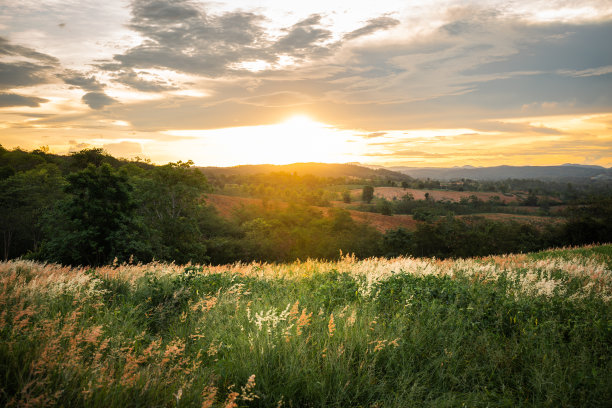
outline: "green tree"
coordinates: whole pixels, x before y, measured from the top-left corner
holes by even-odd
[[[83,170],[69,174],[67,178],[68,184],[65,190],[70,196],[61,202],[46,218],[45,227],[46,238],[41,250],[43,258],[67,264],[98,265],[109,263],[116,257],[120,260],[124,260],[132,254],[146,252],[146,242],[141,241],[138,236],[139,229],[134,218],[135,205],[131,193],[132,188],[125,173],[114,170],[108,163],[96,167],[91,163]]]
[[[37,251],[41,240],[40,217],[61,197],[64,181],[57,166],[50,164],[42,164],[33,169],[17,173],[9,178],[0,181],[0,207],[2,211],[0,215],[0,230],[2,234],[4,259],[23,255],[30,251]]]
[[[349,190],[344,190],[342,194],[342,198],[344,203],[351,203],[351,195]]]
[[[362,201],[369,203],[371,202],[374,196],[374,187],[370,185],[367,185],[363,187],[362,192]]]
[[[212,217],[217,217],[213,210],[207,207],[203,200],[205,193],[210,191],[210,187],[205,176],[197,169],[193,168],[193,162],[180,162],[159,166],[134,179],[139,206],[139,212],[142,216],[147,226],[147,240],[152,243],[156,259],[185,263],[190,261],[199,262],[205,262],[209,260],[206,254],[206,238],[211,236],[213,231],[203,230],[204,225],[213,225],[208,221]]]

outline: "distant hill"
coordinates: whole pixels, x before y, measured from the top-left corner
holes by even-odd
[[[600,166],[590,166],[571,164],[566,164],[558,166],[512,166],[478,167],[464,166],[466,167],[440,168],[404,167],[399,166],[389,167],[388,169],[408,175],[415,178],[424,179],[428,178],[439,180],[467,179],[480,180],[530,179],[568,181],[589,180],[612,180],[612,169],[608,169]]]
[[[353,164],[300,163],[285,165],[242,165],[230,167],[199,167],[204,174],[209,176],[224,175],[242,175],[242,176],[280,172],[302,175],[311,175],[319,177],[342,177],[360,179],[368,179],[373,180],[377,179],[397,181],[407,181],[412,180],[412,177],[395,171],[383,168],[375,169]]]

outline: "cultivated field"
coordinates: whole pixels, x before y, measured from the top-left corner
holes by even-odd
[[[412,194],[415,200],[425,200],[425,193],[437,201],[444,201],[459,202],[463,198],[468,198],[472,195],[485,202],[494,197],[499,197],[501,203],[515,203],[519,201],[519,197],[514,194],[506,194],[490,192],[481,192],[436,190],[406,189],[398,187],[376,187],[374,191],[374,196],[389,199],[400,198],[407,194]],[[352,190],[351,194],[356,198],[361,197],[361,190]]]
[[[0,262],[0,406],[124,407],[128,406],[185,407],[271,407],[550,406],[610,406],[612,391],[612,244],[530,254],[454,260],[399,258],[358,260],[348,256],[337,262],[306,261],[289,264],[240,264],[212,267],[182,266],[171,264],[119,265],[90,269],[20,261]]]

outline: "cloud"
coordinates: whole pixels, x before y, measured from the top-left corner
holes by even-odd
[[[12,44],[5,38],[0,36],[0,55],[18,57],[22,57],[32,59],[50,65],[59,65],[59,60],[52,56],[42,53],[36,51],[30,48],[18,45]]]
[[[328,51],[327,47],[321,44],[332,36],[331,31],[323,28],[314,28],[321,24],[321,15],[316,14],[297,23],[290,28],[285,30],[287,34],[279,39],[274,46],[274,50],[279,53],[285,53],[302,58],[311,57],[315,55],[319,55],[324,54]]]
[[[373,132],[363,136],[368,139],[373,138],[381,137],[387,134],[386,132]]]
[[[0,107],[24,106],[33,107],[38,107],[42,103],[48,102],[48,100],[46,99],[30,96],[25,96],[12,93],[0,93]]]
[[[140,143],[124,141],[122,142],[107,144],[103,145],[103,149],[113,156],[118,157],[132,157],[143,153],[142,146]]]
[[[130,87],[142,92],[158,92],[178,89],[177,87],[171,84],[162,77],[157,77],[152,80],[148,80],[144,79],[137,73],[132,70],[117,72],[114,77],[115,81],[122,84]],[[143,75],[152,76],[149,72],[142,72]]]
[[[593,76],[606,75],[612,73],[612,65],[607,65],[609,66],[604,66],[600,67],[587,69],[576,71],[567,70],[563,71],[557,71],[561,75],[566,75],[574,77],[584,77]]]
[[[74,140],[70,140],[69,143],[70,147],[69,148],[69,153],[71,153],[78,152],[85,149],[89,149],[95,146],[92,145],[84,142],[80,143]]]
[[[98,110],[103,108],[106,106],[111,105],[117,102],[116,100],[108,96],[104,93],[98,92],[89,92],[82,97],[82,101],[86,104],[92,109]]]
[[[91,92],[102,91],[104,86],[98,82],[94,76],[87,76],[81,73],[74,71],[67,71],[59,77],[67,84],[75,86],[80,88],[86,91]]]
[[[363,156],[373,157],[371,156],[390,157],[395,157],[418,158],[447,158],[452,157],[457,155],[457,153],[430,153],[422,151],[408,150],[396,150],[396,151],[381,153],[380,152],[374,153],[367,153]]]
[[[197,17],[199,13],[195,5],[190,2],[184,1],[170,2],[162,0],[157,0],[153,1],[132,1],[132,8],[133,14],[142,20],[161,21],[173,22],[180,21],[193,17]]]
[[[25,62],[4,63],[0,61],[0,89],[10,89],[20,87],[26,87],[50,82],[50,76],[52,72],[52,67],[23,61]]]
[[[30,48],[10,43],[7,39],[0,37],[0,55],[12,61],[10,62],[0,62],[0,89],[9,89],[32,86],[40,84],[52,82],[53,80],[52,74],[57,67],[59,62],[56,58],[36,51]]]
[[[242,60],[261,59],[269,60],[271,57],[265,49],[266,42],[264,29],[260,25],[264,17],[248,12],[227,12],[217,16],[207,14],[197,5],[189,1],[181,0],[174,1],[166,0],[148,1],[136,0],[131,3],[132,15],[129,27],[146,39],[139,45],[114,56],[114,62],[100,64],[101,69],[114,70],[124,70],[134,68],[159,68],[205,76],[216,77],[227,71],[228,65]]]
[[[299,92],[278,92],[271,94],[263,95],[245,99],[244,102],[255,105],[271,107],[284,107],[302,105],[312,102],[311,98]]]
[[[382,16],[380,17],[368,20],[367,24],[362,27],[344,35],[344,39],[349,40],[368,35],[381,30],[387,30],[391,28],[400,24],[400,21],[389,17]]]
[[[166,69],[202,77],[217,78],[226,75],[236,76],[253,74],[242,63],[252,61],[261,61],[268,64],[275,64],[282,58],[291,58],[299,60],[314,60],[328,55],[341,43],[331,42],[332,32],[321,24],[322,15],[315,14],[281,30],[282,34],[278,39],[269,35],[264,26],[266,19],[263,15],[252,12],[240,11],[222,12],[216,15],[207,13],[201,6],[186,0],[160,0],[152,1],[135,0],[131,2],[132,17],[128,26],[144,38],[141,44],[114,56],[112,61],[100,62],[99,68],[109,71],[121,72],[116,80],[127,85],[146,89],[150,87],[136,80],[131,71],[135,69]],[[162,84],[158,83],[151,86],[164,88]]]

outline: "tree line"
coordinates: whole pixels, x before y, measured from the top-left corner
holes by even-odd
[[[368,225],[355,222],[348,211],[332,207],[327,214],[299,200],[283,205],[272,202],[264,206],[244,206],[237,208],[229,218],[222,217],[205,200],[205,195],[213,189],[206,177],[190,161],[157,166],[141,161],[118,160],[99,149],[88,149],[65,156],[52,155],[45,148],[29,152],[18,149],[8,150],[0,147],[0,224],[3,260],[20,257],[73,265],[99,265],[114,262],[147,262],[154,260],[182,263],[190,262],[219,264],[240,261],[260,261],[281,262],[307,258],[334,259],[345,253],[352,253],[359,257],[405,255],[447,257],[470,256],[535,250],[552,246],[612,241],[612,202],[609,196],[589,197],[576,205],[567,222],[545,228],[515,223],[497,222],[480,218],[459,219],[449,213],[435,217],[425,217],[415,231],[397,229],[382,233]],[[314,190],[322,186],[307,178],[293,180],[301,189],[310,182]],[[272,179],[283,179],[287,175],[272,175]]]

